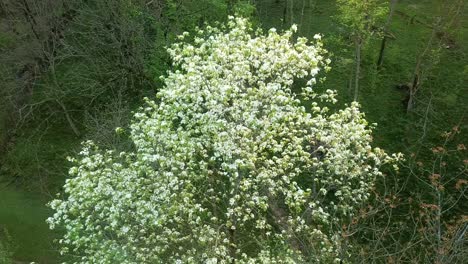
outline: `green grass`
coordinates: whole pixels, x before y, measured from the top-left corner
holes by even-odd
[[[40,263],[56,263],[57,259],[57,255],[52,246],[54,235],[49,229],[45,221],[51,212],[45,205],[46,201],[44,198],[34,194],[3,185],[0,185],[0,227],[6,229],[11,237],[11,243],[14,250],[13,259],[19,261],[34,261]]]
[[[47,125],[47,129],[35,122],[31,122],[15,138],[15,143],[1,162],[2,164],[0,175],[0,231],[5,227],[12,239],[14,251],[14,260],[21,261],[34,261],[38,263],[58,263],[59,257],[56,251],[57,245],[53,240],[57,235],[49,229],[45,221],[53,212],[45,206],[51,199],[52,195],[59,191],[67,175],[68,165],[66,161],[66,156],[71,155],[79,145],[80,140],[75,137],[65,122],[59,122]]]

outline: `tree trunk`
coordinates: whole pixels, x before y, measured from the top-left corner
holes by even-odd
[[[361,61],[361,57],[362,41],[360,36],[359,35],[355,41],[356,49],[356,67],[355,71],[354,96],[354,101],[358,101],[359,85],[360,67]]]
[[[412,78],[412,82],[410,87],[409,88],[409,98],[407,108],[407,113],[411,112],[413,108],[414,102],[414,98],[420,86],[421,82],[422,75],[421,66],[426,55],[429,51],[432,45],[433,41],[436,36],[438,26],[434,25],[431,35],[431,36],[426,44],[426,46],[424,50],[418,57]]]
[[[288,0],[285,0],[284,4],[283,13],[283,27],[286,23],[286,18],[287,12]]]
[[[377,69],[380,70],[383,63],[383,59],[385,47],[386,47],[387,36],[386,33],[382,39],[379,55],[377,63]]]
[[[67,109],[65,105],[59,100],[57,99],[58,100],[54,100],[57,102],[64,112],[64,114],[72,130],[77,137],[81,136],[80,135],[79,131],[73,121],[73,120],[69,114]]]
[[[293,11],[294,5],[294,0],[290,0],[291,4],[290,2],[290,24],[291,26],[294,22],[294,9]]]
[[[300,26],[301,30],[305,27],[301,26],[303,25],[304,12],[306,3],[306,0],[303,0],[302,4],[301,15]]]
[[[380,50],[377,65],[377,69],[380,69],[383,63],[384,50],[385,50],[387,38],[388,38],[388,29],[390,25],[395,9],[398,0],[391,0],[389,14],[386,23],[384,27],[384,37],[383,37]]]
[[[235,0],[228,0],[227,7],[228,14],[232,14],[233,13],[233,9]]]
[[[268,195],[269,200],[268,203],[270,212],[273,217],[273,219],[283,233],[287,234],[289,237],[287,241],[291,248],[299,252],[304,252],[304,248],[301,243],[300,239],[295,236],[295,232],[292,228],[287,222],[288,216],[288,212],[277,203],[275,197]]]
[[[234,246],[236,242],[235,235],[235,230],[229,229],[229,243],[230,241],[229,252],[230,256],[232,259],[231,263],[235,264],[236,254],[236,247]]]
[[[412,83],[409,88],[408,95],[407,109],[407,113],[411,112],[412,109],[414,104],[414,97],[418,88],[419,84],[419,66],[417,66],[418,70],[417,68],[418,73],[416,73],[414,74]]]

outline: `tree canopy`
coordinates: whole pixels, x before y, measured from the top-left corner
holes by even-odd
[[[49,203],[55,213],[48,221],[52,228],[65,227],[61,241],[62,253],[76,256],[75,263],[233,263],[286,263],[326,261],[339,261],[345,252],[341,245],[341,227],[368,197],[375,178],[381,174],[380,165],[397,160],[398,155],[390,156],[380,149],[371,147],[371,130],[356,102],[338,111],[331,111],[329,106],[336,102],[334,90],[316,91],[314,86],[319,73],[328,69],[329,59],[318,34],[312,42],[302,37],[294,38],[296,26],[280,34],[273,28],[266,32],[254,29],[245,18],[230,18],[227,26],[207,27],[192,36],[186,33],[180,36],[180,41],[168,49],[174,68],[163,80],[165,85],[153,100],[147,99],[146,105],[137,112],[128,133],[134,145],[134,151],[120,152],[100,149],[90,141],[86,142],[79,156],[71,159],[75,164],[64,187],[64,196]],[[126,134],[126,130],[119,128],[116,132]],[[311,104],[309,112],[303,104]]]

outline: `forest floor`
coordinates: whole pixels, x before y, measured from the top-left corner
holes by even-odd
[[[47,199],[38,193],[27,192],[14,186],[5,186],[0,185],[0,228],[5,227],[13,242],[9,245],[15,252],[14,258],[19,260],[28,261],[34,261],[37,263],[56,263],[56,258],[57,254],[53,246],[54,235],[49,229],[45,220],[52,212],[46,207]]]

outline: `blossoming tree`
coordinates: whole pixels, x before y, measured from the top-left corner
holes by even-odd
[[[371,147],[371,131],[356,103],[331,114],[326,105],[336,102],[334,91],[317,93],[312,87],[319,72],[328,68],[328,62],[318,34],[312,43],[300,37],[293,41],[295,26],[281,34],[272,29],[266,33],[253,29],[247,20],[240,18],[231,18],[226,27],[201,29],[196,36],[181,35],[181,41],[168,50],[174,62],[174,70],[164,79],[165,87],[137,113],[130,129],[130,137],[136,147],[133,152],[116,153],[111,150],[101,150],[91,142],[87,142],[77,158],[64,187],[64,198],[49,203],[56,213],[48,220],[51,228],[64,227],[64,235],[60,241],[63,254],[73,254],[75,263],[269,263],[326,262],[339,261],[343,254],[341,243],[341,226],[368,197],[374,178],[380,174],[379,165],[395,160],[379,149]],[[304,80],[304,87],[297,93],[292,88],[296,80]],[[307,98],[312,110],[307,111],[301,98]]]

